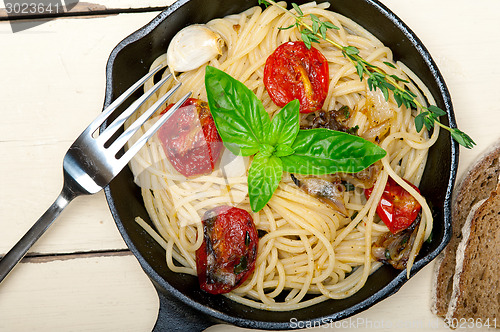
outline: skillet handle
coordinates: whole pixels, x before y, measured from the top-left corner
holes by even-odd
[[[158,293],[160,305],[158,317],[152,332],[186,332],[184,331],[195,332],[202,331],[215,324],[219,323],[212,318],[201,312],[188,306],[175,298],[153,282]]]

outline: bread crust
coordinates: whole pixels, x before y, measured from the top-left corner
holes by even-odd
[[[500,212],[500,183],[496,190],[492,192],[489,198],[483,202],[476,204],[476,210],[471,212],[463,228],[463,239],[458,245],[456,261],[456,268],[453,280],[453,287],[446,317],[446,322],[452,322],[463,318],[468,319],[496,321],[500,316],[500,278],[499,274],[500,268],[500,224],[499,220]]]
[[[479,160],[471,166],[455,189],[454,195],[452,201],[452,233],[450,241],[443,251],[436,260],[435,271],[432,290],[434,291],[431,301],[431,311],[435,314],[443,317],[447,314],[453,288],[453,277],[455,273],[456,263],[456,252],[459,244],[462,240],[462,229],[473,206],[482,200],[487,199],[497,186],[500,173],[500,142],[498,142],[479,158]]]

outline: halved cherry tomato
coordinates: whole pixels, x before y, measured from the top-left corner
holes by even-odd
[[[207,102],[198,99],[190,98],[185,102],[159,130],[158,134],[164,150],[171,163],[175,169],[185,176],[189,177],[206,174],[212,172],[219,157],[223,146],[222,141],[218,133]],[[170,104],[162,113],[167,112],[174,104]]]
[[[389,177],[380,201],[376,210],[379,216],[393,234],[395,234],[409,227],[416,219],[421,209],[421,206],[415,198],[404,189],[395,181]],[[368,199],[372,192],[373,188],[369,188],[364,191],[366,198]],[[414,189],[420,192],[418,188],[407,181]]]
[[[266,88],[271,98],[276,105],[282,107],[292,100],[298,99],[300,104],[300,113],[310,113],[321,109],[328,93],[329,77],[329,69],[327,60],[318,50],[312,47],[309,50],[302,41],[297,41],[295,42],[288,42],[281,45],[270,55],[266,61],[263,80]]]
[[[247,279],[254,269],[257,255],[258,234],[251,215],[243,209],[226,206],[220,206],[206,212],[203,221],[204,239],[202,245],[196,252],[196,261],[199,283],[202,290],[212,294],[221,294],[226,293],[237,287]]]

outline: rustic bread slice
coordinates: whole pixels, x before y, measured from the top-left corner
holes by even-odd
[[[491,193],[490,197],[477,207],[477,210],[471,213],[462,230],[463,236],[462,241],[458,244],[455,273],[453,279],[453,289],[446,317],[446,321],[453,326],[455,322],[466,321],[470,319],[495,322],[500,318],[500,183],[496,190]]]
[[[462,228],[472,207],[481,200],[488,198],[490,194],[497,186],[500,173],[500,145],[496,145],[485,154],[477,163],[473,164],[461,182],[456,188],[452,206],[452,234],[450,242],[436,260],[436,270],[433,288],[434,292],[432,299],[431,311],[437,315],[444,317],[447,313],[452,291],[453,281],[453,276],[455,272],[456,256],[455,256],[458,245],[462,238]]]

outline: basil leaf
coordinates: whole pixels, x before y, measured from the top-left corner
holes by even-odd
[[[267,144],[263,144],[261,145],[260,146],[260,152],[259,150],[260,155],[268,157],[272,155],[275,151],[275,147],[271,145]]]
[[[207,92],[209,107],[218,131],[225,145],[233,154],[247,156],[253,155],[259,151],[259,145],[265,142],[265,136],[269,131],[271,121],[261,102],[250,89],[249,89],[242,83],[220,70],[207,65],[205,75],[205,84]]]
[[[291,147],[290,145],[284,144],[278,144],[273,154],[277,157],[282,157],[290,155],[294,153],[294,151]]]
[[[259,153],[254,158],[248,172],[248,190],[251,208],[253,212],[260,211],[267,203],[271,198],[278,186],[283,174],[283,167],[280,158],[273,156],[264,156]]]
[[[299,121],[299,111],[300,105],[298,100],[293,100],[284,106],[281,111],[274,116],[271,122],[270,130],[268,133],[267,143],[274,146],[278,144],[291,144],[294,140],[298,133],[300,128]]]
[[[281,158],[283,166],[283,170],[290,173],[313,175],[330,174],[339,172],[350,173],[359,172],[382,158],[386,155],[386,151],[375,144],[365,140],[361,137],[350,135],[346,133],[322,128],[315,129],[300,130],[294,142],[291,147],[295,150],[294,154],[287,156]]]

